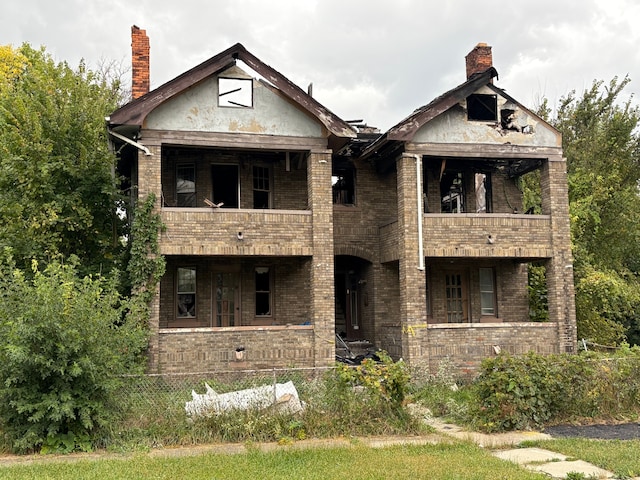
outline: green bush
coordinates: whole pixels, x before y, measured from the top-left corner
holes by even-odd
[[[606,415],[612,418],[636,418],[640,411],[640,348],[625,345],[614,356],[591,352],[574,355],[555,355],[543,356],[531,353],[517,358],[506,354],[487,359],[482,363],[481,372],[474,385],[475,393],[475,403],[470,420],[482,429],[490,431],[518,430],[540,428],[547,424],[565,421],[600,418]]]
[[[0,426],[16,451],[69,451],[90,449],[89,434],[107,422],[114,399],[111,394],[118,388],[119,382],[115,374],[135,371],[140,353],[146,346],[147,329],[123,320],[127,305],[117,292],[117,278],[78,277],[75,263],[63,264],[54,260],[42,272],[35,261],[30,279],[9,260],[0,264],[0,336],[3,340],[0,346]]]

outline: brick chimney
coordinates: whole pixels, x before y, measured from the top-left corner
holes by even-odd
[[[149,92],[150,86],[150,48],[149,39],[146,34],[146,30],[141,29],[135,25],[131,26],[132,48],[132,99],[135,99]]]
[[[465,57],[466,65],[466,74],[468,79],[473,75],[477,73],[482,73],[493,66],[492,59],[492,54],[491,49],[493,48],[485,43],[478,43],[470,53]]]

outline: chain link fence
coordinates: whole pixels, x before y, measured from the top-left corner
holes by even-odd
[[[125,376],[121,377],[122,384],[117,396],[118,400],[117,409],[121,417],[128,417],[134,423],[139,422],[141,427],[148,422],[173,421],[189,417],[185,408],[187,402],[193,401],[193,392],[199,395],[206,394],[208,385],[216,394],[223,394],[268,386],[275,388],[275,384],[282,384],[292,381],[301,399],[309,399],[322,388],[322,378],[335,367],[324,368],[299,368],[256,370],[204,372],[181,374],[154,374]]]

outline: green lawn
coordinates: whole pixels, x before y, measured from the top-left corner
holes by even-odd
[[[153,458],[146,455],[98,460],[83,460],[75,462],[49,462],[37,464],[0,467],[0,479],[75,479],[125,479],[129,480],[144,479],[196,480],[201,479],[246,479],[347,480],[405,480],[409,479],[448,480],[458,479],[463,480],[545,480],[546,476],[526,471],[508,462],[504,462],[491,456],[489,452],[470,444],[459,443],[419,446],[397,446],[379,449],[360,446],[324,449],[284,450],[267,453],[254,451],[244,454],[209,454],[189,457],[171,458]]]
[[[617,478],[627,478],[640,476],[640,439],[630,440],[597,440],[581,438],[566,438],[535,442],[527,442],[527,444],[565,454],[565,455],[583,460],[610,471],[617,475]]]

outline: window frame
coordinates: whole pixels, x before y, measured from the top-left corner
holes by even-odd
[[[466,100],[467,106],[467,120],[473,122],[477,121],[482,122],[498,122],[498,103],[496,94],[485,94],[475,93],[468,96]],[[492,105],[489,105],[489,100]]]
[[[176,267],[176,278],[175,282],[176,286],[176,304],[175,318],[178,320],[189,319],[197,319],[197,277],[198,275],[196,266],[182,266],[180,267]],[[193,272],[193,290],[181,290],[181,280],[180,271],[182,270],[189,270]],[[192,305],[185,313],[181,313],[181,303],[180,295],[189,295],[193,297]],[[189,310],[193,310],[193,315],[189,314]]]
[[[496,284],[495,269],[492,267],[480,267],[478,270],[478,286],[480,309],[480,313],[482,317],[497,317],[497,307]],[[490,285],[483,283],[483,272],[487,272],[490,273]],[[490,311],[486,311],[490,307],[485,307],[485,299],[491,298],[491,304]],[[491,287],[488,290],[487,287]]]
[[[273,309],[274,311],[273,298],[273,272],[274,270],[272,266],[261,265],[254,267],[254,314],[255,318],[270,318],[274,316]],[[260,303],[258,299],[259,294],[261,296],[266,296],[269,308],[267,313],[258,313],[258,307]],[[259,291],[258,275],[265,273],[269,275],[267,280],[268,286],[268,290],[260,289]],[[259,270],[267,270],[262,272]]]
[[[248,78],[226,77],[222,76],[217,78],[218,98],[218,106],[229,108],[254,108],[253,82],[253,78]],[[235,100],[248,100],[247,104],[239,102]],[[221,91],[224,84],[225,91]]]
[[[271,169],[269,166],[259,165],[253,165],[252,168],[253,196],[253,209],[272,209],[272,193],[271,188],[272,184],[271,173]],[[266,195],[267,202],[266,207],[262,207],[256,206],[256,191]],[[266,189],[262,183],[262,185],[257,185],[257,182],[266,182]],[[256,176],[256,170],[260,171],[263,174]]]
[[[193,163],[176,163],[175,183],[176,181],[175,188],[176,206],[181,207],[197,207],[197,200],[196,165]],[[186,180],[184,175],[180,175],[181,170],[187,170],[188,168],[192,173],[191,177],[194,185],[191,192],[189,187],[186,192],[183,187],[180,186],[180,180],[187,181],[191,181],[187,179]],[[187,202],[181,199],[187,198],[191,197],[191,201]]]
[[[344,168],[334,168],[331,175],[332,183],[332,201],[333,205],[352,206],[356,206],[357,202],[356,187],[356,169],[351,167]],[[336,186],[342,181],[344,181],[345,185],[343,189]]]

